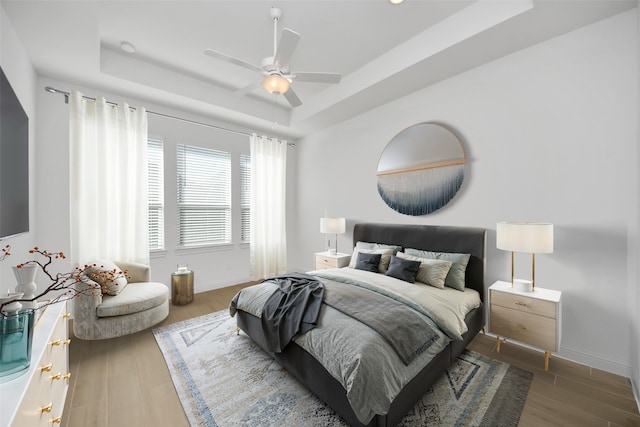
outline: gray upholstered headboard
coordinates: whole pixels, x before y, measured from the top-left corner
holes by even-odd
[[[485,257],[486,247],[486,230],[481,228],[446,226],[381,224],[371,223],[361,223],[355,225],[353,235],[354,246],[359,241],[399,245],[405,248],[412,248],[439,252],[460,253],[471,254],[470,260],[467,267],[464,286],[477,290],[483,300],[485,291],[484,284]]]

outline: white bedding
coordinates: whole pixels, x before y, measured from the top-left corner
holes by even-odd
[[[468,330],[464,320],[465,316],[472,310],[480,306],[481,300],[477,291],[468,288],[463,292],[450,288],[441,289],[417,282],[413,284],[402,281],[386,275],[345,267],[346,268],[318,270],[310,272],[307,274],[328,277],[333,276],[352,281],[364,283],[383,288],[397,296],[420,306],[441,327],[445,328],[448,335],[452,338],[462,340],[462,334]]]

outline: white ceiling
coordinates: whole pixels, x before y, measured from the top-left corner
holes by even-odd
[[[399,6],[392,6],[385,0],[318,0],[274,1],[259,0],[171,1],[60,1],[2,0],[1,4],[37,71],[41,75],[188,111],[259,130],[266,130],[291,138],[298,138],[420,89],[441,80],[510,53],[637,6],[637,0],[477,0],[407,0]],[[290,28],[302,35],[291,64],[292,71],[321,71],[342,73],[343,79],[338,85],[297,82],[292,86],[304,104],[292,110],[283,97],[270,95],[260,87],[248,95],[237,96],[234,91],[259,79],[258,73],[203,55],[205,48],[211,48],[260,66],[262,58],[273,55],[273,23],[269,15],[270,6],[278,6],[284,12],[278,28]],[[136,54],[127,54],[118,48],[123,40],[136,46]]]

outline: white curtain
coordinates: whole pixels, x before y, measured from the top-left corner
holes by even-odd
[[[286,232],[286,157],[287,145],[286,141],[281,141],[254,134],[250,137],[251,159],[251,177],[250,266],[251,276],[254,280],[266,278],[286,272],[287,265]]]
[[[70,186],[71,262],[80,265],[99,259],[149,263],[148,232],[147,114],[144,108],[130,109],[127,104],[115,106],[109,104],[101,97],[95,101],[85,99],[78,91],[72,91],[70,103]]]

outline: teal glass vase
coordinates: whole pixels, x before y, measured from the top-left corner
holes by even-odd
[[[8,314],[0,314],[0,382],[5,382],[15,378],[27,372],[30,365],[34,324],[34,311],[31,309],[24,309]]]

